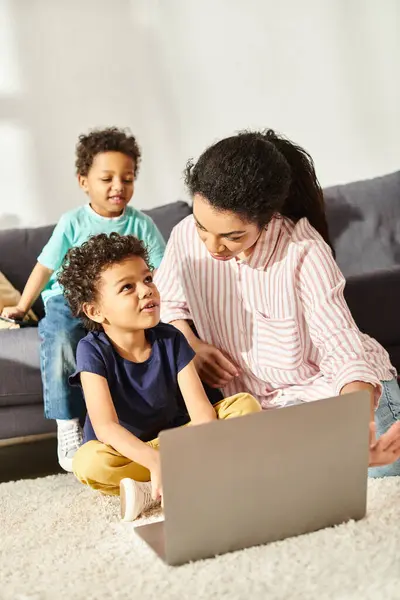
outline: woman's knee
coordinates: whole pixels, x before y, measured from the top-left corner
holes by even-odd
[[[376,467],[370,467],[368,470],[368,476],[371,478],[379,478],[396,476],[400,476],[400,459],[395,462],[387,465]]]
[[[393,381],[382,381],[382,395],[377,409],[375,414],[375,418],[377,433],[378,438],[384,433],[396,422],[400,420],[400,389],[396,379],[391,380]]]
[[[391,428],[394,424],[400,420],[400,389],[396,379],[382,382],[382,396],[375,414],[376,431],[378,438]],[[379,478],[391,476],[400,476],[400,459],[390,464],[382,466],[369,468],[369,477],[375,478]]]

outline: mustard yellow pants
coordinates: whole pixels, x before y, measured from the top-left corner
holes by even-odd
[[[79,481],[105,494],[119,495],[119,483],[124,478],[130,478],[140,482],[150,481],[150,473],[148,469],[123,456],[110,446],[97,441],[89,441],[79,448],[73,459],[73,472]],[[214,405],[218,419],[227,419],[261,411],[260,405],[254,397],[246,393],[241,393],[221,401]],[[158,448],[159,444],[158,438],[147,442],[152,448]]]

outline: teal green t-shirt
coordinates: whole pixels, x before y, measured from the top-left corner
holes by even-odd
[[[62,293],[62,289],[57,280],[57,273],[61,266],[67,251],[73,247],[80,246],[92,236],[102,233],[110,234],[115,231],[121,235],[134,235],[145,243],[148,249],[151,264],[154,268],[158,268],[162,260],[165,248],[165,242],[160,232],[151,218],[140,211],[128,206],[122,215],[112,218],[101,217],[87,204],[62,215],[54,230],[50,239],[37,259],[40,264],[54,271],[42,293],[44,305],[49,298]]]

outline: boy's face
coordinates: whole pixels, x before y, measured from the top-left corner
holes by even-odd
[[[133,160],[128,156],[119,152],[104,152],[96,155],[87,176],[78,175],[78,180],[81,187],[89,196],[91,206],[99,215],[110,218],[120,215],[131,199],[134,191],[134,185],[135,165]]]
[[[142,258],[136,257],[130,257],[121,262],[113,265],[103,272],[100,279],[98,291],[98,301],[93,305],[85,306],[85,312],[90,319],[102,324],[106,331],[110,328],[128,332],[147,329],[156,326],[160,320],[160,298],[158,290],[153,282],[152,273]]]

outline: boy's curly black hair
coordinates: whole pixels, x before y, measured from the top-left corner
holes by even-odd
[[[143,259],[150,269],[148,252],[144,243],[133,235],[122,236],[114,232],[109,235],[105,234],[95,235],[79,247],[71,248],[65,256],[61,269],[58,275],[58,280],[63,288],[63,292],[74,316],[81,318],[85,328],[90,331],[102,331],[102,326],[88,318],[83,310],[84,304],[95,302],[98,296],[98,284],[102,273],[106,268],[132,257],[138,257]]]
[[[130,157],[134,161],[135,179],[137,176],[141,158],[141,151],[135,138],[128,129],[124,130],[116,127],[112,127],[101,130],[99,129],[92,130],[87,134],[80,135],[76,148],[76,175],[87,176],[90,169],[93,163],[94,158],[97,154],[107,152],[119,152]]]

